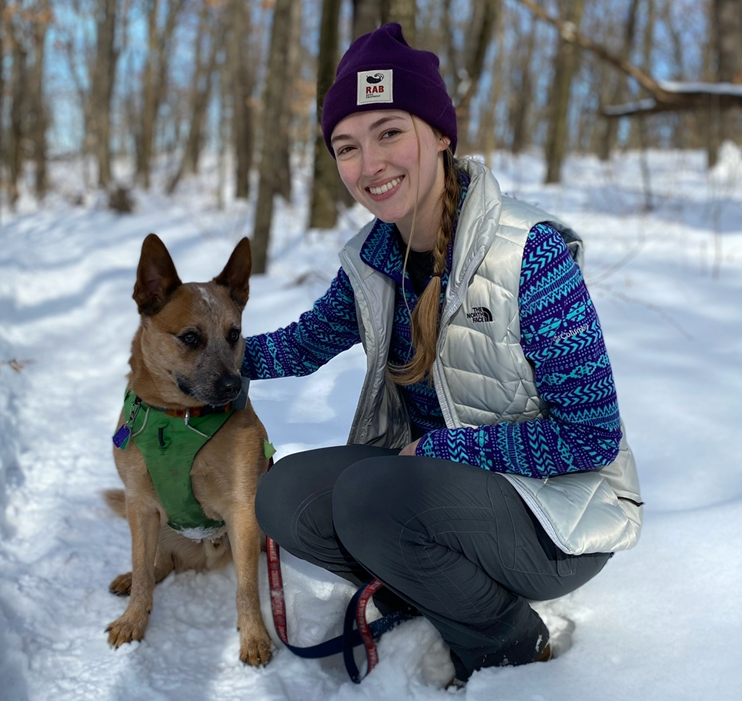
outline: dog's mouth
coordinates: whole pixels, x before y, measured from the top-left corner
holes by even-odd
[[[223,406],[237,399],[242,389],[241,377],[237,376],[226,376],[219,379],[212,390],[207,393],[200,391],[193,385],[189,379],[179,374],[173,374],[178,388],[183,394],[207,405],[214,406]]]

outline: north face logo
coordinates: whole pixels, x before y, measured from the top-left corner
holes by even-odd
[[[488,308],[484,307],[474,307],[471,313],[467,313],[466,317],[476,323],[481,322],[492,322],[493,320],[492,313]]]

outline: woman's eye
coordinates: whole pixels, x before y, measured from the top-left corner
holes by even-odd
[[[228,334],[227,339],[230,344],[235,344],[239,340],[240,336],[240,329],[232,328]]]
[[[187,332],[179,336],[179,339],[187,346],[191,348],[195,348],[199,346],[201,341],[200,337],[197,333],[193,332]]]
[[[390,138],[395,136],[401,133],[401,131],[397,129],[390,129],[388,130],[387,130],[383,133],[382,138]]]
[[[336,156],[346,155],[352,151],[352,147],[350,146],[344,146],[336,150]]]

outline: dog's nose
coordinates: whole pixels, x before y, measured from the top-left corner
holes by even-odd
[[[224,375],[217,380],[216,385],[216,389],[221,397],[228,397],[235,398],[239,393],[242,386],[242,381],[240,375]]]

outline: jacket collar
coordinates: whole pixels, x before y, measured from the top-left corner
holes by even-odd
[[[404,243],[396,225],[384,222],[377,218],[361,248],[360,255],[362,261],[377,271],[392,279],[398,285],[402,285],[402,274],[404,259]],[[451,269],[453,252],[453,241],[458,224],[459,217],[466,197],[471,177],[468,172],[462,172],[459,177],[461,188],[461,192],[454,227],[454,234],[448,248],[446,272]],[[443,283],[448,276],[444,274]],[[409,277],[405,275],[406,282]]]

